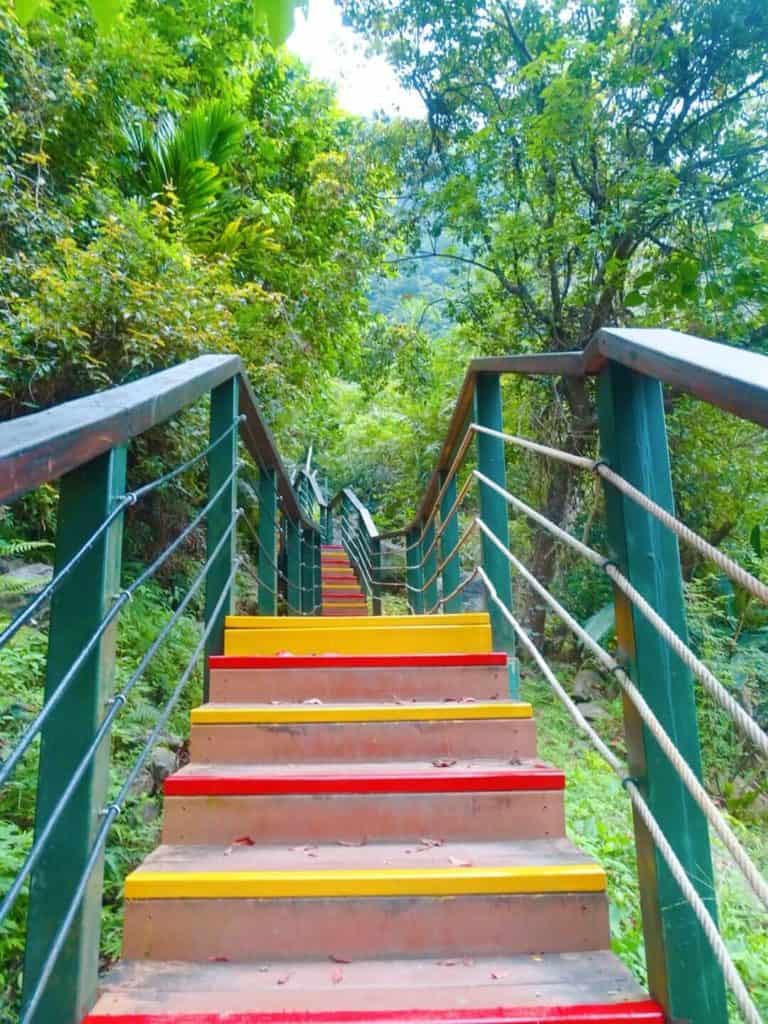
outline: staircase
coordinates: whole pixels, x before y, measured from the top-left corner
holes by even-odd
[[[492,652],[487,614],[366,618],[359,590],[351,599],[352,570],[342,550],[327,547],[323,553],[324,616],[346,616],[343,625],[328,618],[228,617],[224,654],[211,659],[210,702],[192,711],[191,763],[166,780],[162,844],[126,881],[124,960],[107,974],[88,1024],[334,1024],[344,1022],[559,1022],[563,1024],[661,1024],[664,1017],[610,952],[604,870],[564,838],[564,774],[537,760],[535,726],[530,705],[508,699],[506,655]]]
[[[343,547],[339,545],[323,545],[321,555],[321,571],[323,616],[332,617],[355,617],[368,615],[368,607],[365,595],[358,581],[348,556]]]

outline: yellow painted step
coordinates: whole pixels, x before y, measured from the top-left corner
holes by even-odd
[[[345,624],[344,629],[354,626],[363,626],[381,628],[400,626],[410,627],[423,626],[488,626],[490,622],[488,612],[474,612],[472,613],[455,613],[436,615],[408,615],[378,616],[373,624],[370,618],[350,619]],[[225,629],[245,629],[278,628],[285,629],[326,627],[339,629],[337,625],[306,616],[246,616],[230,615],[225,618]]]
[[[449,896],[479,894],[508,894],[582,892],[602,892],[605,888],[605,873],[598,864],[581,863],[535,866],[382,869],[368,870],[185,872],[161,872],[142,870],[129,875],[125,884],[126,899],[224,899],[315,898],[397,896]]]
[[[479,701],[470,703],[448,702],[426,702],[399,704],[306,704],[266,705],[206,704],[191,710],[192,725],[249,724],[296,724],[354,722],[413,721],[499,719],[528,719],[532,717],[532,706],[526,702],[500,701]]]
[[[379,655],[456,653],[475,654],[492,652],[490,625],[426,625],[409,628],[402,625],[388,626],[373,625],[370,618],[364,618],[365,624],[350,628],[349,623],[355,619],[345,619],[343,623],[312,618],[314,626],[306,625],[289,628],[230,628],[225,630],[225,655],[268,656],[286,652],[296,655],[333,654]]]

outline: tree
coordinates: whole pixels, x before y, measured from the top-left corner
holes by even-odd
[[[768,8],[757,0],[552,0],[342,0],[346,18],[388,56],[405,84],[418,90],[428,108],[427,128],[395,156],[411,183],[408,217],[414,228],[411,259],[445,259],[474,269],[459,317],[490,351],[580,349],[599,327],[648,316],[747,344],[766,344],[768,313],[765,242],[768,98]],[[582,380],[565,379],[548,402],[551,438],[579,452],[592,443],[594,413],[592,396]],[[557,523],[565,521],[574,495],[568,471],[549,471],[543,511]],[[541,534],[536,540],[531,568],[547,584],[555,572],[554,545]],[[745,281],[742,256],[758,274]],[[543,612],[536,611],[532,623],[537,632],[543,628]],[[457,244],[444,246],[446,231]],[[422,248],[425,231],[434,243]]]

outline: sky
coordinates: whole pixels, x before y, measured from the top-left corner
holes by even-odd
[[[288,48],[308,64],[315,76],[330,81],[336,86],[340,105],[351,113],[366,116],[382,111],[386,114],[420,118],[425,116],[424,105],[416,92],[403,89],[398,82],[394,72],[381,56],[366,56],[366,45],[364,39],[342,24],[341,15],[332,0],[310,0],[308,16],[297,12],[295,30],[288,41]]]

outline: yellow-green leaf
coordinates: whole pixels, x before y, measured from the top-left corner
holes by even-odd
[[[120,13],[127,5],[127,0],[90,0],[90,5],[93,16],[98,28],[102,32],[109,32],[114,26]]]
[[[300,4],[293,0],[254,0],[254,12],[256,21],[265,27],[271,42],[276,46],[283,44],[291,34],[294,26],[294,13],[297,6],[307,9],[305,3]]]
[[[46,5],[46,0],[15,0],[15,10],[18,21],[23,25],[25,25],[41,12]]]

